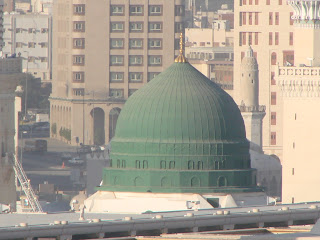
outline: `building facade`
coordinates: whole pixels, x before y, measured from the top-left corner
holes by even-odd
[[[3,18],[4,20],[4,32],[3,37],[4,41],[4,45],[2,50],[4,55],[12,55],[14,54],[19,55],[24,59],[23,64],[23,71],[28,72],[37,78],[41,78],[41,81],[46,82],[51,82],[52,68],[52,16],[45,14],[34,14],[6,13]]]
[[[54,36],[53,45],[53,90],[50,98],[51,110],[51,136],[68,141],[74,144],[78,143],[89,144],[105,144],[113,137],[117,118],[126,99],[134,92],[173,63],[175,57],[178,53],[179,45],[179,34],[183,29],[182,25],[184,13],[184,0],[167,1],[151,0],[147,2],[142,0],[114,0],[95,2],[83,0],[75,0],[67,2],[63,0],[56,0],[54,4],[53,16],[54,20],[53,29]],[[61,129],[66,129],[70,132],[69,137],[63,137],[60,133]]]
[[[241,103],[241,93],[240,76],[241,72],[240,63],[245,54],[245,50],[249,44],[252,48],[255,56],[260,67],[259,74],[259,94],[260,104],[266,106],[266,114],[263,125],[263,133],[262,146],[266,154],[273,154],[282,159],[283,140],[282,135],[282,102],[279,91],[274,77],[277,65],[283,66],[284,65],[294,64],[293,44],[294,40],[293,21],[291,18],[293,12],[289,5],[283,0],[236,0],[234,8],[235,14],[234,21],[235,19],[234,60],[234,97],[239,106]]]
[[[289,5],[295,10],[293,17],[295,21],[294,26],[295,41],[294,46],[295,52],[294,56],[295,62],[294,66],[278,67],[276,73],[276,79],[282,94],[283,102],[283,138],[284,142],[283,149],[283,202],[290,203],[318,201],[320,197],[319,191],[313,191],[313,189],[317,189],[320,181],[319,172],[319,142],[320,128],[318,123],[320,103],[320,55],[319,51],[320,45],[320,15],[316,10],[320,5],[320,1],[290,1]]]

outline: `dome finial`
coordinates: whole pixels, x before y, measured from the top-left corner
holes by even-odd
[[[180,36],[180,53],[179,55],[175,60],[176,63],[186,63],[187,61],[187,60],[184,55],[184,51],[183,38],[183,34],[181,31]]]

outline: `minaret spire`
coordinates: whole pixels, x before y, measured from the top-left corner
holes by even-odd
[[[180,34],[180,53],[179,55],[175,60],[176,63],[184,63],[188,62],[184,55],[184,49],[183,36],[184,38],[182,31]]]

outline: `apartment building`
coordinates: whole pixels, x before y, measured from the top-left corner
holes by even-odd
[[[52,16],[45,14],[35,14],[31,13],[27,14],[22,14],[13,12],[11,13],[5,13],[3,17],[3,25],[4,31],[3,35],[4,45],[2,50],[4,55],[8,55],[9,56],[13,54],[20,55],[23,59],[23,71],[28,72],[37,78],[41,78],[41,82],[51,82],[52,64],[52,46]]]
[[[61,0],[55,0],[53,10],[53,90],[50,98],[51,110],[51,136],[64,140],[73,144],[81,143],[86,144],[99,144],[108,143],[114,134],[117,119],[123,105],[128,97],[159,73],[172,64],[179,51],[179,34],[183,30],[184,0],[151,0],[147,1],[141,0],[106,0],[102,1],[76,0],[69,1]]]
[[[294,64],[294,58],[293,43],[294,39],[293,28],[292,10],[285,0],[237,0],[235,3],[235,19],[234,60],[234,98],[240,106],[240,96],[241,90],[240,75],[241,73],[240,64],[248,45],[251,45],[256,59],[259,66],[259,94],[260,104],[266,106],[266,115],[263,121],[263,149],[265,153],[275,155],[282,159],[282,148],[283,144],[282,133],[282,101],[279,90],[274,79],[276,67],[286,65]]]

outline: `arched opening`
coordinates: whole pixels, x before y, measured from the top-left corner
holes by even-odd
[[[93,137],[92,135],[94,145],[101,145],[105,144],[105,114],[103,110],[104,109],[98,108],[93,108],[90,113],[92,121],[93,131]]]
[[[227,179],[225,177],[221,176],[218,178],[218,186],[221,187],[227,186]]]
[[[137,186],[144,186],[144,182],[142,178],[140,177],[136,177],[134,181],[134,185]]]
[[[161,187],[170,187],[171,186],[169,178],[165,177],[164,176],[161,180]]]
[[[200,182],[199,178],[195,177],[194,176],[191,180],[191,187],[200,187]]]
[[[120,108],[115,108],[111,109],[111,110],[109,114],[109,141],[113,138],[115,134],[116,126],[119,114],[120,114],[121,110]]]

